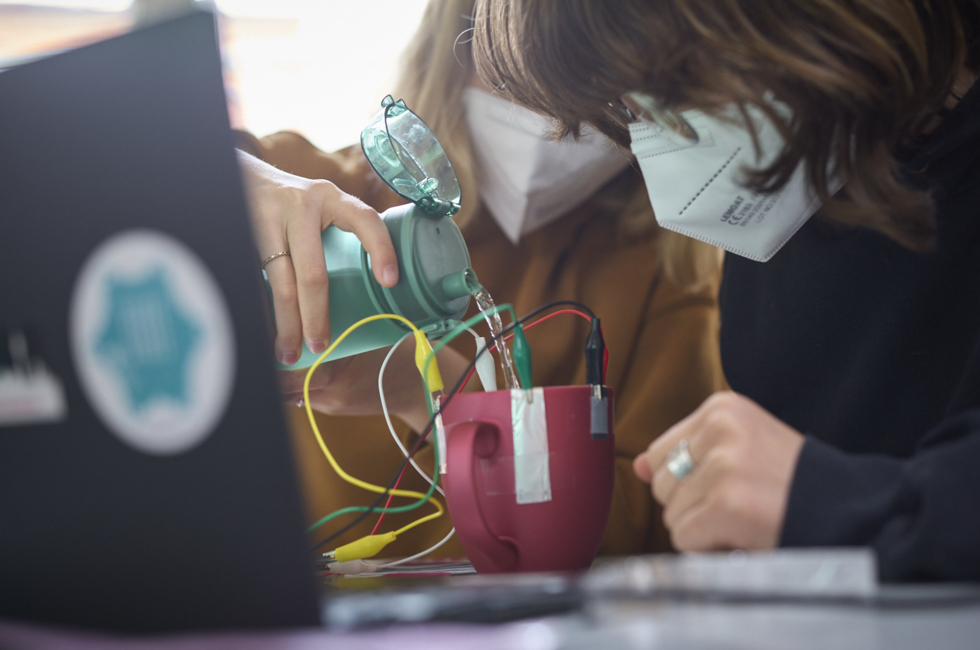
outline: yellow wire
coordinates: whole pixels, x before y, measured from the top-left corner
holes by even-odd
[[[444,513],[443,507],[438,500],[431,498],[428,500],[437,508],[438,512],[430,514],[415,521],[394,532],[396,536],[400,535],[406,531],[427,522],[435,519],[443,515]]]
[[[410,497],[418,499],[426,497],[424,493],[402,489],[389,490],[383,487],[366,482],[350,475],[341,468],[326,445],[320,432],[310,403],[309,390],[312,377],[316,369],[350,333],[367,323],[384,319],[391,319],[400,321],[407,325],[417,337],[421,334],[420,330],[409,320],[399,315],[393,314],[377,314],[360,320],[349,327],[320,355],[309,369],[306,375],[303,388],[304,404],[310,423],[318,443],[322,451],[333,469],[344,481],[371,492],[380,494],[390,493],[396,496]],[[397,535],[416,526],[441,516],[444,512],[442,505],[435,498],[431,497],[427,500],[436,507],[438,512],[423,517],[395,532]],[[424,384],[427,379],[423,376]]]

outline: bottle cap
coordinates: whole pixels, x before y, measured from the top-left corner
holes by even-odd
[[[431,338],[440,336],[451,329],[465,314],[470,298],[482,288],[476,275],[470,265],[470,259],[464,238],[450,216],[431,216],[415,205],[407,204],[386,210],[383,217],[398,253],[400,281],[395,287],[388,288],[374,282],[370,284],[377,300],[377,311],[394,313],[404,316],[429,333]],[[363,268],[370,268],[370,258],[362,248]]]
[[[449,159],[437,137],[427,125],[400,100],[396,101],[388,94],[382,102],[382,110],[362,132],[361,141],[363,152],[378,175],[398,194],[422,208],[425,214],[434,217],[452,216],[460,210],[461,191],[458,178]]]

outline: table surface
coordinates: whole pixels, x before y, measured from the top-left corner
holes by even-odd
[[[499,625],[428,624],[343,633],[320,630],[296,630],[272,633],[226,633],[148,637],[113,637],[84,632],[46,629],[0,620],[0,647],[29,649],[82,650],[133,648],[140,650],[214,650],[237,649],[310,650],[318,648],[370,650],[389,649],[438,648],[556,650],[563,648],[672,649],[676,650],[737,648],[754,649],[866,649],[980,648],[980,591],[974,590],[972,597],[880,606],[778,602],[727,602],[663,598],[628,601],[597,601],[579,613]],[[904,589],[904,595],[935,595],[935,588],[913,587]]]

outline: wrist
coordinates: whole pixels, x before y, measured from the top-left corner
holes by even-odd
[[[421,434],[427,425],[430,419],[429,411],[422,399],[413,401],[412,405],[404,409],[399,410],[395,415],[409,426],[416,434]]]

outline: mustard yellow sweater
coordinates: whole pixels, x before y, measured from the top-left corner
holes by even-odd
[[[615,391],[616,478],[613,502],[600,553],[621,554],[669,550],[669,540],[647,485],[634,478],[630,461],[658,435],[696,408],[708,394],[725,387],[719,359],[716,284],[698,292],[681,291],[660,273],[656,235],[625,242],[617,233],[614,218],[587,204],[512,245],[487,212],[478,212],[464,230],[475,272],[498,303],[510,302],[519,315],[550,301],[567,298],[587,304],[601,317],[610,358],[607,382]],[[281,169],[306,178],[326,179],[380,211],[404,202],[377,177],[357,146],[327,154],[295,133],[279,133],[262,139],[240,133],[240,147]],[[385,486],[404,460],[381,417],[320,417],[317,424],[341,466],[353,476]],[[376,497],[338,479],[315,442],[305,411],[288,406],[299,470],[310,522],[344,506],[370,504]],[[574,317],[559,317],[527,333],[533,352],[534,385],[564,385],[585,383],[583,347],[589,324]],[[381,556],[403,556],[417,552],[442,539],[452,526],[448,516],[409,531],[384,550]],[[393,530],[432,510],[427,506],[417,511],[386,517],[382,530]],[[376,519],[374,514],[335,543],[341,544],[370,533]],[[428,487],[410,467],[401,487],[424,491]],[[463,556],[463,550],[454,537],[435,556]],[[421,467],[431,473],[433,462],[431,445],[416,454]],[[472,340],[460,338],[458,349],[469,357],[474,353]],[[343,524],[332,522],[312,536],[317,541]],[[403,424],[397,429],[407,443],[414,442],[413,433]]]

